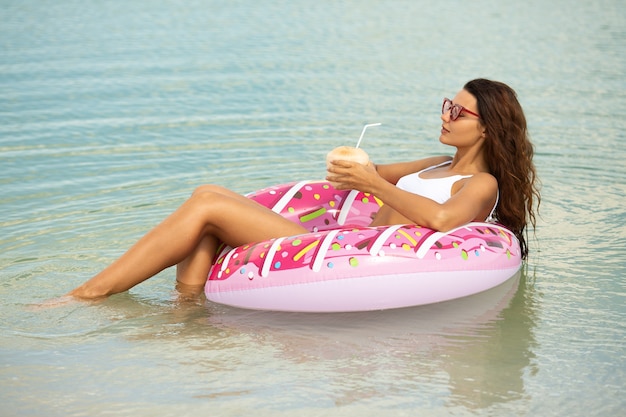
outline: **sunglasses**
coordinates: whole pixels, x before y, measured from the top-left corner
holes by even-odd
[[[446,113],[450,112],[450,119],[453,121],[457,120],[460,115],[464,112],[474,116],[480,119],[480,116],[477,114],[458,104],[454,104],[450,99],[444,97],[442,108],[442,114],[446,114]]]

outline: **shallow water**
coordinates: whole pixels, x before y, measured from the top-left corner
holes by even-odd
[[[625,405],[625,263],[626,121],[626,17],[619,1],[607,0],[573,6],[564,1],[426,3],[405,1],[361,2],[172,2],[4,1],[0,6],[0,313],[0,415],[185,415],[202,411],[220,415],[396,415],[618,415]],[[437,141],[441,97],[454,95],[466,80],[480,76],[502,80],[515,88],[525,109],[536,150],[536,162],[543,185],[540,221],[531,242],[531,256],[520,277],[479,296],[427,307],[357,314],[307,315],[236,310],[200,300],[180,301],[173,288],[173,269],[125,293],[94,305],[77,303],[47,310],[33,306],[71,289],[102,268],[183,201],[196,185],[212,181],[243,193],[276,183],[323,176],[325,153],[334,146],[355,143],[364,123],[383,122],[367,132],[363,146],[377,163],[451,152]]]

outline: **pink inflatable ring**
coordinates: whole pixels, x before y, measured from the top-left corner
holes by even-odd
[[[500,225],[488,223],[471,223],[445,233],[413,225],[398,225],[379,227],[367,227],[382,204],[375,196],[357,191],[337,191],[327,181],[304,181],[274,186],[252,193],[248,197],[307,228],[311,233],[274,239],[233,248],[221,248],[209,273],[205,289],[206,296],[211,301],[241,308],[282,311],[315,312],[344,312],[388,309],[429,304],[464,297],[493,288],[514,276],[522,264],[519,242],[511,232]]]

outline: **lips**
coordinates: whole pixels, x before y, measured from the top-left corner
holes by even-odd
[[[441,131],[442,135],[443,133],[447,133],[450,131],[448,130],[442,125]]]

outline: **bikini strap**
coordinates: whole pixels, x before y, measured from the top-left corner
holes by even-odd
[[[434,165],[423,169],[417,172],[418,175],[424,172],[426,172],[440,167],[449,164],[451,164],[452,160],[448,160],[438,164]]]
[[[451,159],[443,162],[434,166],[427,168],[427,170],[434,169],[445,165],[450,164],[452,163],[452,159]]]
[[[491,223],[495,223],[497,220],[494,216],[499,200],[499,189],[498,187],[497,192],[496,201],[493,208],[490,213],[485,222]]]

